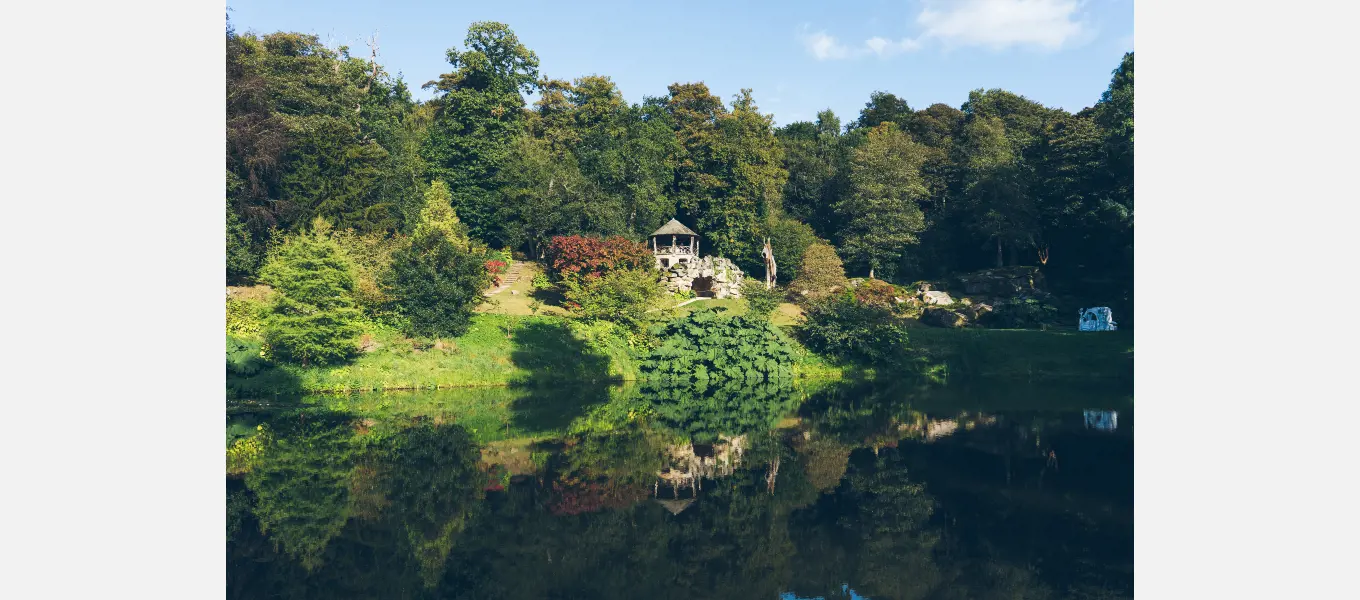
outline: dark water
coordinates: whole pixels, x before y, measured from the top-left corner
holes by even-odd
[[[1130,390],[991,384],[864,383],[824,385],[734,384],[702,388],[596,387],[543,390],[492,389],[308,399],[298,405],[241,403],[228,409],[228,597],[233,598],[474,598],[478,599],[799,598],[1125,598],[1133,594],[1133,402]]]

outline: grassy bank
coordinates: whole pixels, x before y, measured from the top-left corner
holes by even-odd
[[[911,356],[920,364],[931,366],[949,378],[991,378],[1027,381],[1106,382],[1132,382],[1134,341],[1132,331],[1098,332],[980,329],[947,329],[919,327],[910,331]]]

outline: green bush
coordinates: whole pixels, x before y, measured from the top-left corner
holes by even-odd
[[[486,299],[483,293],[491,280],[481,256],[461,249],[440,230],[432,229],[412,238],[411,244],[395,253],[385,282],[391,296],[393,305],[406,321],[404,328],[409,335],[433,337],[455,337],[467,332],[475,307]]]
[[[842,262],[833,247],[828,244],[819,242],[808,247],[804,254],[797,278],[788,286],[795,300],[803,304],[807,304],[827,297],[848,286]]]
[[[269,362],[262,357],[262,348],[259,342],[238,338],[231,335],[226,335],[226,369],[228,377],[249,377],[257,374],[271,366]]]
[[[1036,328],[1052,322],[1057,314],[1057,309],[1053,306],[1035,299],[1026,299],[999,304],[984,320],[983,324],[991,327],[1011,329]]]
[[[262,328],[262,321],[265,316],[266,304],[256,301],[233,298],[227,298],[226,303],[226,333],[231,335],[248,336],[258,336]]]
[[[881,280],[870,279],[864,281],[854,288],[853,293],[854,298],[860,303],[875,306],[892,309],[896,307],[897,289],[892,285]]]
[[[793,346],[784,334],[766,321],[741,316],[723,317],[721,308],[705,307],[684,317],[654,328],[651,332],[658,341],[657,346],[640,365],[644,377],[683,381],[724,379],[748,381],[760,381],[791,376],[795,354]]]
[[[603,275],[565,275],[562,281],[566,303],[577,316],[590,320],[610,321],[633,331],[641,331],[646,320],[646,312],[655,306],[666,294],[660,281],[658,272],[648,268],[614,269]]]
[[[311,233],[297,234],[272,250],[268,262],[261,268],[260,278],[275,290],[270,309],[262,327],[268,355],[279,360],[307,364],[332,364],[349,360],[357,351],[357,338],[361,331],[357,324],[360,313],[354,302],[354,266],[338,244],[328,237],[329,226],[318,218]]]
[[[748,303],[748,314],[752,319],[767,320],[782,301],[783,293],[779,288],[767,289],[764,283],[753,278],[747,278],[742,282],[741,295]]]
[[[777,264],[777,280],[786,283],[795,279],[799,274],[805,251],[811,246],[819,241],[814,231],[809,225],[792,218],[782,217],[767,225],[767,231]]]
[[[805,314],[806,321],[799,329],[800,338],[813,351],[843,360],[876,364],[888,364],[903,357],[908,347],[908,334],[905,324],[886,307],[861,303],[852,299],[838,297],[813,304]]]
[[[542,273],[538,273],[531,279],[531,287],[536,290],[546,290],[552,287],[552,283],[548,276]]]

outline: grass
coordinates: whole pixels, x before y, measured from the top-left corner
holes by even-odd
[[[254,377],[230,382],[240,395],[430,389],[481,386],[500,386],[551,381],[627,380],[636,378],[636,369],[629,358],[625,342],[599,329],[554,316],[525,317],[493,314],[477,314],[468,333],[453,339],[413,340],[392,329],[376,325],[367,328],[372,348],[349,364],[326,367],[279,366]]]
[[[565,316],[569,313],[557,303],[555,299],[547,297],[545,293],[532,288],[533,277],[541,272],[538,263],[521,262],[520,278],[508,288],[488,298],[487,302],[478,307],[477,311],[482,313],[517,316],[532,316],[534,312],[531,306],[537,299],[541,304],[538,310],[538,315]]]

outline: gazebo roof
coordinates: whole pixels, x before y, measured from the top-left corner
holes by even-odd
[[[661,504],[670,512],[674,515],[677,515],[686,509],[693,501],[693,499],[676,500],[668,499],[656,499],[657,502]]]
[[[677,220],[673,218],[659,229],[654,232],[651,236],[669,235],[683,235],[698,236],[698,234],[682,224]]]

